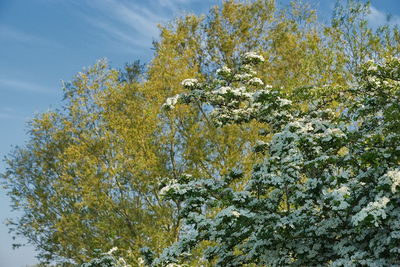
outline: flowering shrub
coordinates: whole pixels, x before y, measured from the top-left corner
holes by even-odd
[[[203,84],[193,80],[184,80],[183,85],[191,90],[167,100],[165,107],[169,111],[177,104],[199,103],[212,106],[210,116],[217,128],[229,124],[241,124],[254,120],[265,124],[264,135],[270,135],[269,142],[259,141],[253,151],[262,157],[262,162],[254,166],[251,178],[246,184],[243,190],[235,191],[231,185],[243,176],[238,170],[223,178],[174,181],[162,189],[162,195],[167,198],[184,202],[182,213],[183,223],[179,240],[155,259],[146,259],[154,266],[183,263],[185,256],[202,241],[208,241],[209,246],[202,252],[202,258],[216,266],[241,266],[248,264],[275,266],[400,266],[400,65],[400,60],[392,57],[379,65],[368,61],[361,74],[362,82],[360,87],[350,90],[354,97],[340,107],[341,113],[327,108],[322,103],[311,103],[306,110],[298,108],[287,96],[263,83],[256,75],[255,66],[264,61],[263,57],[254,53],[246,53],[243,58],[241,66],[235,71],[225,67],[217,71],[217,80]]]
[[[117,247],[113,247],[112,249],[105,253],[104,253],[99,257],[91,260],[90,262],[82,264],[81,267],[133,267],[130,265],[128,265],[124,259],[120,257],[118,258],[112,254],[119,249]]]

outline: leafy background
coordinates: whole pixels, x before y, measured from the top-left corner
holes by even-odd
[[[26,124],[36,113],[59,107],[62,94],[60,80],[70,80],[72,76],[84,66],[92,65],[97,59],[105,57],[109,59],[113,67],[121,67],[127,62],[132,62],[139,59],[146,64],[152,57],[152,41],[158,39],[157,23],[165,24],[176,16],[190,12],[197,14],[206,13],[211,6],[221,1],[180,0],[127,1],[107,0],[86,1],[64,0],[0,0],[0,122],[2,126],[0,132],[0,156],[4,157],[13,145],[22,145],[26,139]],[[16,267],[35,263],[33,248],[27,247],[12,251],[11,246],[12,241],[5,225],[0,225],[0,267]],[[384,23],[389,16],[391,25],[400,23],[400,8],[396,0],[372,1],[371,12],[368,21],[372,27]],[[0,221],[19,215],[10,212],[9,203],[4,191],[0,188]],[[327,20],[333,7],[334,1],[322,0],[313,2],[320,13],[320,19]],[[288,1],[276,1],[281,5],[285,5]],[[0,172],[4,171],[4,165],[0,162]]]

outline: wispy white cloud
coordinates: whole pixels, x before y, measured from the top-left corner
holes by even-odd
[[[171,10],[175,13],[179,10],[180,6],[184,5],[188,5],[195,2],[198,2],[198,0],[155,0],[156,4],[162,6],[163,8],[167,8]],[[203,1],[205,0],[201,0]]]
[[[17,119],[22,119],[25,118],[17,113],[14,109],[7,107],[0,107],[0,120]]]
[[[104,37],[110,41],[119,42],[119,46],[132,47],[148,47],[151,43],[158,35],[158,31],[157,24],[166,21],[168,16],[165,16],[163,9],[152,9],[150,3],[144,4],[143,2],[139,4],[134,2],[127,1],[105,0],[99,0],[97,1],[86,1],[87,5],[92,11],[94,10],[97,12],[87,12],[81,14],[84,19],[103,33],[108,34]],[[99,34],[99,32],[95,30],[94,34]]]
[[[27,118],[26,114],[24,114],[23,110],[10,107],[3,106],[1,107],[0,108],[0,120],[5,121],[10,120],[14,121],[16,120],[25,121],[29,121],[29,118]]]
[[[39,93],[44,94],[51,94],[55,92],[51,90],[51,89],[45,86],[32,82],[24,81],[20,80],[6,79],[0,78],[0,91],[7,90],[13,90],[25,92]]]
[[[2,120],[11,119],[15,119],[16,117],[15,115],[8,113],[7,113],[0,111],[0,119]]]
[[[45,46],[56,47],[60,47],[61,45],[55,41],[46,39],[30,33],[25,32],[9,26],[0,24],[0,42],[15,42],[34,45]]]
[[[368,14],[367,19],[367,20],[372,27],[376,28],[385,24],[394,25],[400,25],[400,17],[396,15],[390,15],[382,11],[371,5],[370,8],[370,14]]]
[[[114,0],[102,0],[105,2],[107,10],[111,11],[114,16],[114,18],[124,23],[131,28],[135,30],[142,35],[150,38],[158,36],[157,24],[164,20],[163,14],[161,14],[142,5],[138,5],[133,2],[126,2],[124,5],[122,2],[118,2]]]
[[[121,28],[116,26],[109,22],[104,20],[91,17],[85,17],[84,19],[88,22],[93,26],[100,29],[103,32],[95,33],[104,36],[104,38],[109,40],[114,39],[122,45],[121,42],[126,45],[134,46],[138,47],[147,46],[148,39],[141,37],[134,37],[135,35],[126,30],[121,29]],[[111,34],[112,38],[109,38]]]
[[[95,1],[89,0],[84,1],[87,10],[81,9],[81,16],[91,25],[98,29],[91,34],[103,35],[106,40],[119,48],[127,48],[134,49],[134,47],[147,47],[151,46],[152,41],[158,38],[159,34],[158,24],[163,24],[169,21],[175,16],[179,14],[178,10],[184,7],[188,7],[195,2],[201,2],[206,0],[154,0],[140,1],[118,0],[99,0]],[[76,5],[82,7],[82,2]]]
[[[181,7],[183,6],[187,7],[192,4],[199,3],[203,3],[208,2],[208,4],[219,4],[220,1],[212,0],[154,0],[156,4],[166,7],[172,10],[177,10]]]

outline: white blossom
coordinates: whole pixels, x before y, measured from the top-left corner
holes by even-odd
[[[368,205],[359,212],[354,215],[352,219],[354,225],[356,226],[365,220],[368,216],[372,216],[374,225],[377,226],[379,225],[381,219],[385,219],[387,216],[385,208],[386,208],[387,203],[389,203],[390,199],[386,197],[383,197],[373,202],[368,203]]]
[[[188,89],[192,89],[198,84],[198,80],[196,79],[187,79],[183,80],[181,84],[182,84],[182,86]]]
[[[239,73],[234,75],[234,79],[238,81],[246,81],[250,80],[253,76],[253,75],[246,73]]]
[[[167,98],[165,102],[162,107],[162,109],[167,110],[171,110],[175,108],[175,106],[177,103],[180,97],[179,93],[178,95],[176,95],[172,97]]]
[[[222,95],[227,93],[233,90],[229,87],[223,86],[221,87],[214,91],[214,92],[218,94],[222,94]]]
[[[110,249],[107,253],[107,254],[111,255],[116,251],[119,249],[116,247],[114,247]]]
[[[241,214],[237,211],[232,211],[232,215],[237,218],[240,217]]]
[[[161,188],[161,190],[159,192],[160,196],[162,196],[162,197],[169,193],[172,190],[176,190],[180,188],[180,186],[177,180],[173,179],[171,179],[168,183],[168,184]]]
[[[139,267],[140,266],[144,266],[145,264],[145,262],[143,258],[139,257],[138,260]]]
[[[400,189],[400,170],[398,170],[388,171],[387,175],[390,179],[392,184],[391,185],[391,189],[392,193],[398,192],[396,191],[398,190],[397,187],[399,187]]]
[[[246,61],[247,62],[264,62],[264,60],[263,56],[256,54],[258,53],[252,52],[248,52],[246,53],[245,53],[243,57]]]
[[[217,69],[216,73],[219,75],[223,76],[227,76],[231,74],[231,69],[226,66],[222,67],[221,69]]]
[[[255,78],[251,78],[248,82],[249,85],[260,86],[264,85],[264,84],[260,78],[254,77]]]

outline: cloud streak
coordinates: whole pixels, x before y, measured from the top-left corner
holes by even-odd
[[[19,106],[12,107],[2,106],[1,108],[0,106],[0,120],[5,121],[17,121],[15,120],[25,121],[25,122],[32,119],[26,116]]]
[[[107,4],[107,8],[114,14],[114,18],[119,20],[143,36],[150,38],[154,37],[158,35],[157,25],[161,20],[165,19],[162,14],[158,14],[151,11],[148,8],[130,3],[123,4],[114,0],[104,0]]]
[[[163,13],[161,9],[152,9],[150,5],[136,4],[134,2],[110,0],[100,0],[98,1],[86,1],[87,6],[93,11],[94,10],[97,12],[82,12],[81,15],[88,23],[97,29],[93,34],[98,34],[103,33],[105,38],[114,43],[117,42],[119,47],[148,47],[151,43],[159,34],[157,24],[168,19]]]
[[[88,23],[97,28],[101,30],[102,31],[98,33],[96,33],[101,35],[105,38],[103,39],[109,39],[110,41],[110,35],[113,37],[111,38],[116,40],[115,41],[124,43],[126,45],[139,47],[143,47],[147,46],[146,41],[147,43],[148,39],[141,37],[140,38],[134,37],[135,35],[126,30],[121,29],[121,28],[116,26],[109,22],[100,19],[89,17],[84,17],[84,18]]]
[[[1,91],[6,90],[15,90],[23,92],[28,92],[46,94],[51,94],[55,92],[51,90],[48,87],[38,84],[32,82],[17,80],[0,78],[0,89]]]
[[[56,47],[60,47],[60,44],[57,43],[51,40],[46,39],[33,34],[27,33],[14,28],[9,26],[0,24],[0,42],[16,42],[26,44],[44,46]]]
[[[393,16],[386,13],[382,11],[371,5],[370,8],[370,13],[369,15],[368,13],[367,20],[372,27],[376,28],[385,24],[394,25],[400,25],[400,17],[396,15]]]
[[[152,41],[158,39],[159,33],[158,24],[164,24],[173,18],[172,14],[177,14],[179,9],[185,6],[189,6],[195,2],[201,2],[201,0],[152,0],[144,1],[112,0],[98,0],[96,1],[86,0],[83,8],[82,2],[75,2],[77,7],[81,8],[80,14],[82,18],[96,29],[92,34],[103,35],[104,39],[122,49],[130,48],[130,49],[147,47],[151,46]]]
[[[21,119],[24,117],[19,115],[18,115],[16,111],[14,109],[6,107],[1,107],[0,110],[0,120],[17,119]]]

